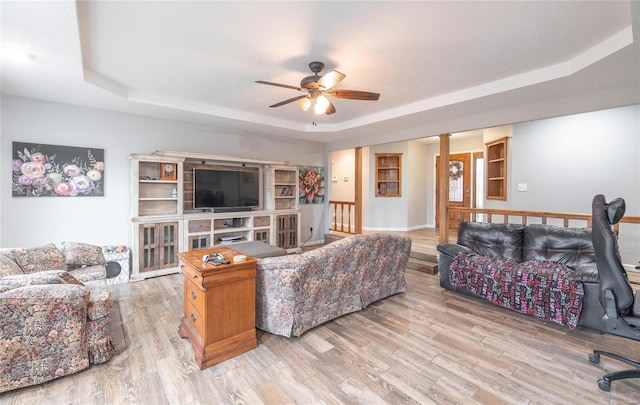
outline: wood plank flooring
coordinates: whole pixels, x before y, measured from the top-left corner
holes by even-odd
[[[182,275],[163,276],[135,283],[112,286],[117,305],[111,322],[119,351],[109,362],[42,385],[18,390],[0,395],[1,404],[430,404],[640,404],[640,380],[614,382],[610,394],[597,388],[596,380],[605,373],[625,369],[623,364],[603,358],[599,365],[590,364],[587,357],[592,349],[603,349],[640,359],[640,342],[578,328],[572,331],[440,289],[436,276],[407,270],[408,291],[375,303],[362,311],[347,315],[310,330],[299,338],[290,339],[258,331],[259,348],[202,371],[195,365],[190,340],[179,338],[177,331],[182,311]]]

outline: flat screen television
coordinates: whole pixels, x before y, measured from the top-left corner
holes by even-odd
[[[256,168],[228,169],[214,168],[194,168],[194,209],[210,209],[215,212],[247,211],[260,206],[260,171]]]

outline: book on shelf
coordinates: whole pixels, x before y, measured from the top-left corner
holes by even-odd
[[[293,194],[293,187],[291,186],[285,186],[281,189],[280,196],[292,196]]]

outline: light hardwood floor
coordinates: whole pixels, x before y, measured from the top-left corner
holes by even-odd
[[[625,368],[621,363],[603,358],[600,365],[589,364],[588,353],[596,347],[640,359],[640,342],[581,329],[571,330],[543,322],[441,289],[435,276],[408,269],[407,274],[408,291],[375,303],[362,311],[347,315],[310,330],[301,337],[291,339],[260,332],[258,348],[202,371],[195,366],[190,340],[179,338],[177,331],[182,311],[182,279],[179,274],[112,286],[117,308],[111,321],[119,352],[108,362],[48,383],[0,395],[1,404],[384,404],[640,404],[640,379],[613,383],[611,393],[602,392],[595,382],[604,373]]]

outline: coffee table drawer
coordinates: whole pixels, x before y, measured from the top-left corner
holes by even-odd
[[[204,313],[205,301],[205,292],[198,288],[194,283],[188,282],[188,284],[185,279],[184,302],[192,305],[196,310],[202,314]]]
[[[184,306],[184,317],[187,321],[189,323],[193,326],[197,333],[200,337],[204,337],[204,318],[200,312],[190,302],[186,302]]]

